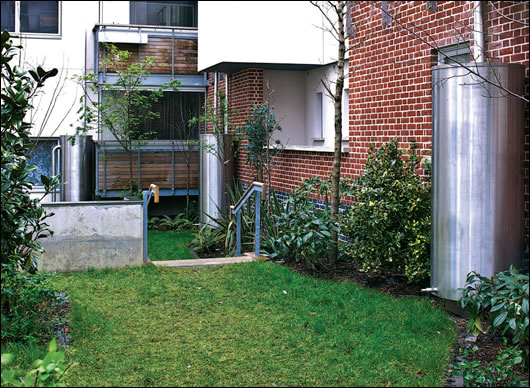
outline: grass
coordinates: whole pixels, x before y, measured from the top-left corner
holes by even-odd
[[[192,254],[189,245],[195,237],[192,232],[159,231],[156,230],[148,230],[148,256],[151,261],[178,260],[194,259],[195,258]]]
[[[368,386],[442,386],[455,334],[453,325],[446,313],[426,300],[393,297],[359,287],[350,282],[337,283],[303,276],[281,266],[267,262],[253,262],[227,266],[173,269],[162,267],[148,266],[119,270],[91,270],[58,276],[54,286],[66,290],[70,297],[72,330],[74,347],[67,351],[66,357],[80,363],[66,375],[66,384],[76,386]]]

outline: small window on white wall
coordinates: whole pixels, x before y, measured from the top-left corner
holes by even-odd
[[[323,94],[320,92],[317,93],[316,104],[316,114],[317,134],[317,138],[313,139],[316,141],[320,140],[324,140],[324,121],[323,108],[324,110],[323,103]]]
[[[31,35],[54,36],[58,36],[61,34],[60,27],[60,1],[2,1],[2,31],[5,27],[10,32],[27,34]]]
[[[345,88],[344,90],[343,88],[342,103],[342,140],[348,140],[349,134],[349,89]]]

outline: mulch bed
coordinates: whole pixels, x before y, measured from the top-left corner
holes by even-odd
[[[308,269],[304,263],[284,262],[278,262],[299,273],[321,279],[326,279],[336,281],[352,281],[364,287],[373,289],[397,297],[415,297],[428,299],[443,307],[445,302],[429,293],[421,292],[423,288],[429,287],[428,282],[424,284],[408,284],[405,278],[396,276],[385,278],[377,277],[360,271],[354,262],[338,262],[331,267],[324,270]],[[457,330],[457,340],[452,349],[451,364],[460,360],[460,352],[467,344],[470,349],[475,345],[479,348],[472,356],[471,360],[481,360],[481,366],[495,361],[499,351],[505,347],[502,338],[488,334],[479,334],[473,343],[474,336],[466,330],[467,319],[448,311],[451,318],[454,322]],[[445,386],[462,386],[462,379],[454,379],[448,364],[448,371],[445,381]],[[520,364],[513,371],[523,381],[529,381],[529,373]]]

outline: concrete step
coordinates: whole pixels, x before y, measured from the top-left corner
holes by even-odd
[[[261,255],[257,257],[252,253],[245,253],[241,256],[237,257],[211,258],[200,259],[180,260],[156,261],[150,261],[148,262],[158,266],[173,267],[197,267],[217,265],[230,264],[249,262],[253,261],[257,259],[268,259]]]

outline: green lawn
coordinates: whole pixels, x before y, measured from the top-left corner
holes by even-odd
[[[152,230],[148,230],[148,256],[151,261],[178,260],[195,259],[190,250],[189,245],[195,237],[193,233],[189,232],[161,231]]]
[[[350,282],[338,283],[299,275],[282,266],[264,261],[225,266],[174,269],[148,266],[119,270],[91,270],[58,276],[55,285],[69,294],[71,306],[71,322],[74,345],[65,356],[80,363],[67,375],[66,384],[76,386],[387,386],[441,386],[447,368],[451,345],[455,338],[454,326],[446,313],[425,300],[393,297],[359,287]]]

